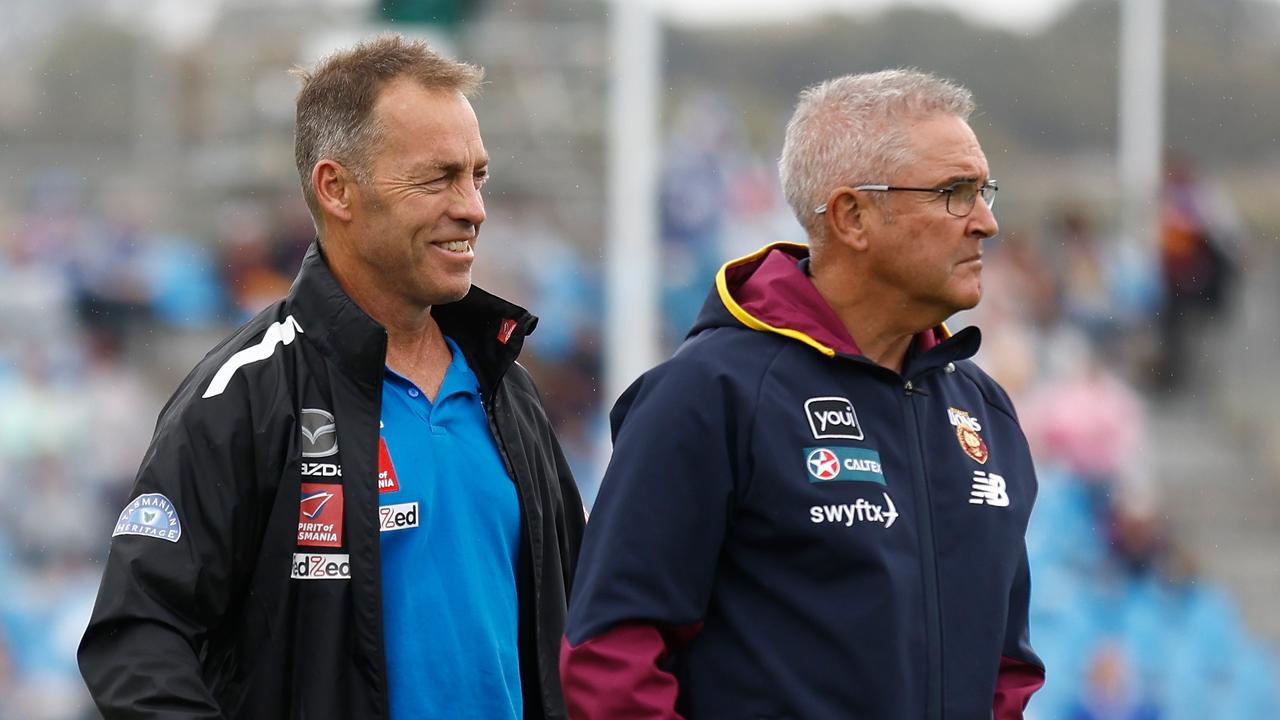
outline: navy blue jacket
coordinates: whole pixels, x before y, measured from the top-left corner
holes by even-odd
[[[1030,580],[1023,537],[1038,487],[1028,447],[1007,394],[970,360],[981,340],[975,327],[950,336],[943,327],[918,335],[900,374],[865,359],[807,277],[804,246],[776,245],[725,266],[689,338],[672,358],[635,381],[612,410],[614,454],[589,521],[561,652],[561,673],[571,718],[809,718],[969,720],[1020,718],[1028,698],[1043,682],[1043,666],[1030,647],[1026,628]]]

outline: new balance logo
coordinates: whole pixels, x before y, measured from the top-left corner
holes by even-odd
[[[969,504],[985,504],[997,507],[1009,507],[1010,501],[1007,491],[1007,483],[1001,475],[980,470],[975,470],[973,474],[973,483],[969,500]]]

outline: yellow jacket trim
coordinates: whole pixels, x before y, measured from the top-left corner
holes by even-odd
[[[757,261],[775,249],[791,248],[807,250],[807,246],[795,243],[780,242],[770,244],[748,255],[726,262],[716,274],[716,285],[721,301],[733,316],[747,327],[759,331],[771,332],[803,342],[829,357],[834,357],[836,353],[834,349],[819,342],[805,333],[785,328],[774,327],[754,317],[738,304],[731,295],[727,286],[727,272],[729,268]]]

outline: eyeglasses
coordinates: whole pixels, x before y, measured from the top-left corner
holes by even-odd
[[[944,187],[934,188],[924,188],[902,187],[879,184],[864,184],[853,187],[853,190],[881,192],[903,191],[932,193],[946,196],[946,211],[954,217],[966,217],[971,213],[979,195],[988,208],[993,208],[998,185],[994,179],[979,185],[974,181],[967,180],[954,183]],[[814,209],[815,214],[823,214],[828,210],[827,203],[823,203]]]

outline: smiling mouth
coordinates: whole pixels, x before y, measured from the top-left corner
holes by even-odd
[[[438,247],[450,252],[457,253],[464,253],[470,250],[470,243],[465,240],[458,240],[456,241],[433,243]]]

